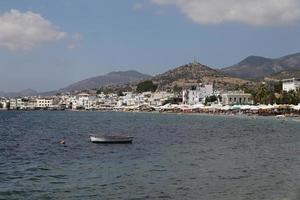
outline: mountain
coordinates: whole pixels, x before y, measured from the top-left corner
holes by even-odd
[[[116,72],[112,72],[102,76],[98,76],[86,79],[83,80],[70,85],[64,88],[59,90],[61,92],[80,90],[91,89],[99,88],[107,86],[119,85],[137,82],[143,80],[149,79],[152,77],[149,75],[143,74],[136,71],[120,71]]]
[[[0,90],[0,97],[17,97],[32,96],[38,95],[38,92],[34,90],[30,89],[25,89],[27,90],[23,90],[18,92],[1,92]]]
[[[271,75],[277,73],[281,71],[293,71],[300,70],[300,53],[297,53],[274,59],[261,57],[257,56],[250,56],[245,59],[237,64],[230,67],[228,67],[221,69],[221,72],[228,75],[237,77],[245,79],[258,79],[270,76]]]
[[[152,80],[158,85],[161,90],[174,88],[174,86],[183,87],[188,87],[199,83],[210,84],[214,83],[217,88],[225,87],[226,88],[233,88],[238,85],[246,83],[247,81],[241,79],[228,76],[219,71],[197,62],[193,62],[195,63],[190,63],[176,68],[168,71],[162,74],[155,76]]]

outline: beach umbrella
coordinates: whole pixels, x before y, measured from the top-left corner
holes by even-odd
[[[291,108],[295,110],[300,110],[300,104],[296,105]]]
[[[240,110],[241,108],[241,106],[239,105],[234,105],[230,108],[233,110]]]
[[[221,110],[225,110],[226,111],[231,109],[231,106],[227,105],[225,107],[224,105],[221,109]]]

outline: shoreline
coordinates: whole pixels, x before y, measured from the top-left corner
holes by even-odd
[[[70,110],[72,109],[56,110],[46,109],[32,110],[26,109],[28,110],[5,110],[1,109],[0,112],[22,112],[102,112],[106,112],[127,113],[131,113],[152,114],[162,114],[169,115],[167,114],[175,115],[196,116],[211,116],[232,117],[241,117],[250,119],[269,118],[275,119],[283,121],[289,120],[293,121],[300,122],[300,115],[297,113],[285,113],[276,115],[274,114],[265,115],[261,114],[253,113],[231,112],[187,112],[181,111],[183,112],[159,111],[139,111],[117,110]]]

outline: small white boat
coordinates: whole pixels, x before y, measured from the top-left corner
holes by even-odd
[[[90,136],[90,138],[91,142],[96,143],[132,143],[133,137],[125,136],[120,136],[114,135],[116,136]]]
[[[285,118],[285,115],[276,115],[276,118]]]

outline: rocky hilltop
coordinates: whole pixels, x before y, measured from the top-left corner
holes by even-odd
[[[179,87],[189,87],[189,86],[201,83],[206,84],[210,83],[210,84],[214,83],[217,88],[233,88],[239,85],[244,84],[248,81],[243,80],[239,78],[231,77],[222,73],[221,71],[213,69],[207,66],[197,62],[193,62],[195,63],[190,63],[176,68],[168,71],[162,74],[155,76],[152,80],[159,85],[159,89],[162,90],[167,89],[171,89],[176,86]]]
[[[269,80],[278,81],[283,79],[294,78],[292,77],[299,78],[300,76],[300,70],[284,70],[279,72],[278,72],[269,76],[265,77],[264,80]]]

